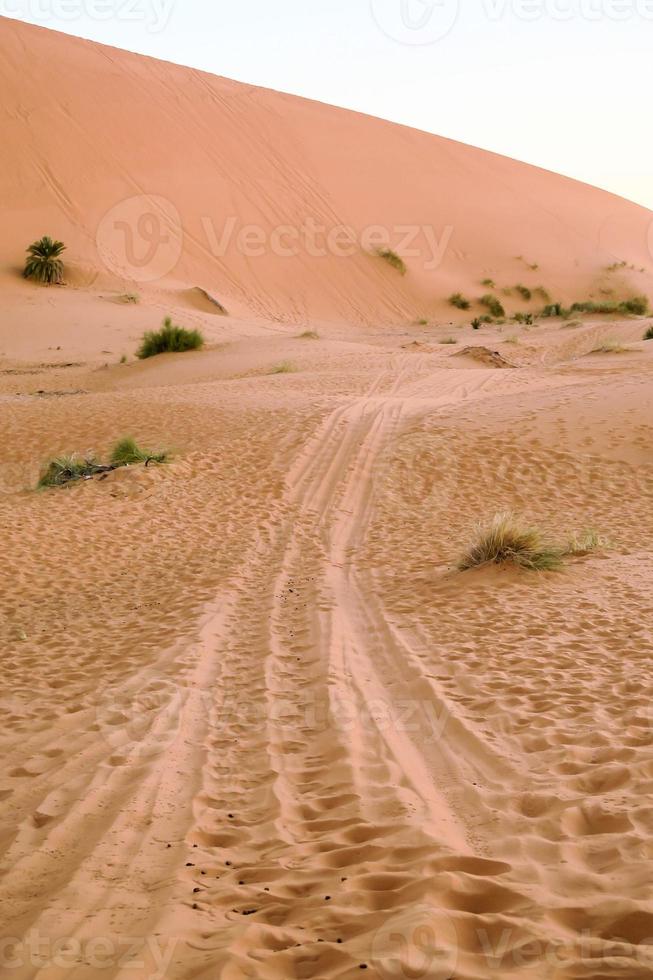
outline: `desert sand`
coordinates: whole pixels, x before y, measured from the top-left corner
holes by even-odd
[[[596,189],[489,153],[345,111],[203,74],[2,19],[0,423],[2,772],[0,779],[0,974],[17,980],[354,978],[364,969],[374,980],[640,980],[653,975],[653,712],[651,701],[653,638],[653,342],[641,339],[653,317],[588,314],[516,324],[510,314],[541,309],[538,286],[559,302],[653,294],[652,213]],[[494,565],[462,573],[455,566],[478,524],[509,508],[558,537],[593,527],[606,543],[547,574]],[[166,466],[132,466],[67,488],[34,491],[43,462],[62,452],[106,451],[123,434],[175,454]],[[65,241],[66,286],[43,287],[20,278],[25,246],[45,233]],[[167,315],[207,337],[204,350],[135,360],[139,338]],[[346,256],[300,238],[294,255],[280,252],[309,217],[327,230],[350,226],[358,245]],[[475,300],[489,289],[506,304],[506,322],[470,327],[472,315],[446,302],[455,290]],[[215,241],[230,218],[235,232],[250,224],[264,240],[261,254],[244,254],[242,238],[216,255]],[[375,224],[406,262],[405,275],[360,243]],[[410,251],[403,226],[418,229]]]

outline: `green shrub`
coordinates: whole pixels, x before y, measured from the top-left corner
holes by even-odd
[[[476,330],[480,329],[482,323],[482,319],[478,317],[476,317],[472,320],[471,324],[472,328]]]
[[[445,337],[447,338],[443,338],[438,341],[439,344],[446,345],[457,344],[457,340],[455,338],[449,337]]]
[[[63,284],[64,266],[60,256],[66,247],[62,242],[52,239],[48,236],[44,236],[39,240],[31,244],[27,249],[27,257],[23,273],[24,278],[47,284]]]
[[[637,315],[646,315],[649,311],[649,302],[647,297],[643,296],[636,296],[619,304],[619,310],[625,312]]]
[[[564,307],[559,303],[555,303],[549,304],[541,311],[540,316],[547,318],[552,317],[561,317],[566,319],[570,316],[571,312],[570,310]]]
[[[516,290],[525,301],[530,301],[532,297],[531,290],[527,287],[518,284],[515,287]]]
[[[118,296],[118,301],[127,304],[138,304],[140,301],[140,295],[136,293],[126,293]]]
[[[394,251],[388,247],[382,247],[376,249],[376,254],[387,262],[402,275],[406,275],[407,268],[403,259]]]
[[[549,292],[544,287],[540,286],[533,291],[537,296],[542,299],[544,303],[550,303],[551,299]]]
[[[580,312],[598,314],[615,314],[619,313],[639,315],[646,315],[649,309],[649,302],[646,296],[638,296],[622,301],[607,301],[603,302],[587,301],[577,302],[571,305],[571,312]]]
[[[480,303],[488,308],[493,317],[505,317],[505,310],[499,299],[489,294],[487,294],[480,298]]]
[[[173,323],[170,317],[166,317],[160,330],[145,333],[137,353],[138,359],[143,359],[167,352],[184,352],[201,348],[204,343],[204,338],[198,330],[188,330]]]
[[[269,373],[272,374],[279,374],[294,373],[296,370],[296,368],[291,361],[283,361],[278,364],[271,369]]]
[[[37,488],[56,487],[94,475],[106,469],[93,457],[82,457],[72,454],[54,458],[47,465],[38,481]]]
[[[496,285],[494,281],[490,278],[487,278],[481,281],[481,285],[487,288],[491,289],[495,289]]]
[[[319,339],[319,333],[314,330],[307,330],[299,335],[299,339],[309,339],[314,340]]]
[[[141,449],[132,438],[128,437],[120,440],[112,449],[109,464],[103,464],[94,456],[81,457],[75,454],[60,456],[50,461],[43,472],[37,485],[39,489],[49,487],[59,487],[81,479],[87,479],[99,474],[106,473],[124,466],[143,463],[147,466],[150,462],[163,463],[170,459],[167,453]]]
[[[144,449],[138,446],[134,439],[130,437],[125,437],[115,444],[111,452],[110,461],[113,467],[119,467],[143,463],[147,465],[152,462],[159,463],[167,462],[168,456],[165,452],[160,452]]]
[[[533,314],[521,312],[515,313],[513,318],[516,322],[531,325],[533,324]]]
[[[645,333],[643,338],[645,341],[648,340],[653,340],[653,325],[649,326]]]
[[[469,300],[465,298],[460,292],[452,294],[447,301],[453,306],[459,309],[463,310],[467,310],[470,308],[471,304]]]
[[[560,568],[565,549],[546,541],[541,531],[537,528],[524,525],[510,512],[503,512],[496,515],[487,527],[477,527],[475,538],[457,565],[460,571],[491,564],[511,563],[527,570],[547,571]]]

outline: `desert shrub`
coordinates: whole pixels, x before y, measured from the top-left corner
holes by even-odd
[[[127,304],[138,304],[140,301],[140,295],[136,293],[126,293],[118,296],[118,301]]]
[[[444,345],[456,344],[457,342],[458,341],[454,338],[450,337],[446,337],[439,340],[438,343]]]
[[[476,317],[472,320],[471,324],[472,328],[476,330],[480,329],[482,322],[481,318],[477,317]]]
[[[458,563],[459,570],[465,570],[489,564],[511,563],[525,569],[542,571],[559,569],[566,549],[546,540],[540,529],[523,524],[512,512],[503,512],[495,515],[489,525],[477,527],[474,539]]]
[[[481,285],[487,288],[491,289],[495,289],[496,285],[494,281],[490,278],[486,278],[481,281]]]
[[[420,326],[425,326],[428,324],[428,320],[423,318],[416,320],[416,324]]]
[[[575,534],[569,539],[564,553],[569,556],[581,556],[586,555],[596,550],[604,548],[608,546],[607,541],[599,534],[596,531],[587,529],[579,534]]]
[[[620,311],[638,315],[646,315],[649,311],[649,302],[647,297],[643,296],[636,296],[619,304]]]
[[[628,349],[619,342],[612,339],[607,339],[591,351],[591,353],[603,353],[607,354],[612,353],[622,353],[627,351]]]
[[[314,340],[319,339],[319,333],[314,330],[307,330],[299,335],[299,339],[309,339]]]
[[[291,361],[283,361],[271,368],[270,374],[281,374],[292,373],[296,371],[296,368]]]
[[[56,487],[88,477],[103,471],[102,465],[93,457],[83,457],[72,454],[57,457],[50,461],[45,468],[38,481],[38,488]]]
[[[643,339],[646,341],[647,340],[653,340],[653,325],[650,325],[645,332]]]
[[[376,254],[387,262],[402,275],[406,275],[407,268],[403,259],[392,249],[386,246],[387,247],[381,247],[376,250]]]
[[[516,290],[525,301],[530,301],[532,297],[532,293],[530,289],[522,285],[519,284],[515,286]]]
[[[163,353],[170,352],[184,352],[201,348],[204,343],[204,338],[198,330],[189,330],[174,324],[168,316],[159,330],[145,333],[137,353],[138,359],[143,359]]]
[[[516,312],[513,317],[516,322],[531,325],[533,324],[533,314],[521,312]]]
[[[606,267],[606,271],[611,272],[616,271],[627,266],[627,262],[625,261],[617,261],[607,266]]]
[[[33,243],[27,248],[27,256],[23,272],[25,278],[47,284],[63,284],[64,265],[60,257],[66,247],[62,242],[52,239],[48,236],[44,236],[39,240]]]
[[[619,313],[641,315],[646,315],[649,309],[649,302],[646,296],[638,296],[622,301],[606,301],[602,302],[588,301],[577,302],[571,305],[571,312],[581,312],[597,314],[612,314]]]
[[[564,307],[561,303],[557,302],[545,306],[539,315],[546,318],[553,317],[561,317],[567,319],[570,315],[570,310]]]
[[[505,317],[505,310],[499,299],[490,294],[487,294],[480,298],[480,303],[485,306],[489,310],[493,317]]]
[[[544,303],[550,303],[551,299],[550,295],[547,289],[539,285],[534,291],[537,296],[542,299]]]
[[[125,437],[115,444],[111,452],[110,461],[113,467],[118,467],[132,465],[140,463],[147,465],[152,462],[159,463],[163,463],[167,461],[168,457],[167,453],[163,452],[150,450],[139,447],[133,438],[129,437]]]
[[[463,310],[467,310],[470,308],[471,304],[469,300],[465,298],[460,292],[452,294],[447,301],[453,306],[459,309]]]

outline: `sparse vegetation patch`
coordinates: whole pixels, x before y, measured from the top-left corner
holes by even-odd
[[[538,571],[552,571],[560,568],[565,557],[584,555],[605,546],[603,539],[594,531],[585,531],[581,535],[573,537],[564,545],[554,542],[539,528],[525,524],[509,510],[495,515],[487,526],[477,526],[473,541],[458,563],[459,570],[466,570],[487,565],[509,563],[524,569]]]
[[[145,359],[165,352],[184,352],[201,348],[204,344],[204,338],[198,330],[190,330],[174,324],[168,316],[159,330],[145,333],[137,353],[138,359]]]
[[[394,268],[399,271],[401,275],[405,275],[407,271],[406,265],[403,259],[392,249],[386,246],[387,247],[381,247],[376,250],[376,254],[387,262]]]
[[[464,297],[461,293],[458,292],[453,294],[449,297],[448,302],[453,306],[459,309],[464,310],[468,310],[471,305],[470,301]]]
[[[499,299],[489,293],[480,298],[480,303],[488,309],[493,317],[501,318],[505,316],[505,310]]]
[[[38,489],[63,486],[82,479],[89,479],[97,475],[110,472],[121,467],[137,464],[163,463],[169,460],[168,453],[143,449],[130,437],[125,437],[115,444],[110,453],[110,463],[104,464],[93,455],[84,456],[76,454],[58,456],[50,461],[45,468],[37,484]]]

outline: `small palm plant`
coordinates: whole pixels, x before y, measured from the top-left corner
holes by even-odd
[[[48,284],[63,284],[63,277],[64,269],[63,262],[60,257],[66,247],[61,241],[53,240],[49,236],[45,236],[31,244],[27,250],[27,257],[23,273],[25,278]]]

